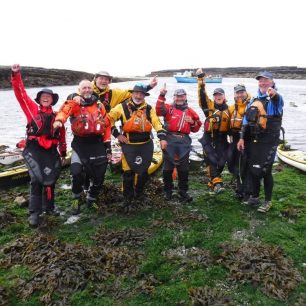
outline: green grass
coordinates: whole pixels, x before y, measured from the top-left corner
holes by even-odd
[[[17,238],[23,236],[36,236],[40,231],[69,244],[81,244],[91,248],[95,243],[92,237],[101,227],[108,231],[114,231],[132,229],[148,229],[150,236],[141,247],[127,247],[141,253],[138,275],[123,275],[120,279],[112,278],[105,282],[106,289],[104,293],[97,296],[92,291],[96,284],[88,283],[86,288],[72,293],[68,298],[70,305],[189,305],[191,300],[187,289],[207,286],[217,289],[229,296],[234,305],[294,305],[301,293],[306,292],[306,284],[304,279],[289,295],[287,300],[281,301],[266,295],[262,290],[262,286],[254,286],[248,283],[234,282],[230,279],[230,271],[217,261],[222,251],[220,244],[227,242],[237,245],[242,244],[242,239],[258,241],[268,245],[277,245],[281,247],[288,258],[293,260],[294,266],[305,279],[306,271],[304,266],[306,250],[306,175],[294,169],[286,167],[274,175],[275,183],[273,198],[273,208],[265,215],[258,213],[253,209],[242,205],[233,197],[233,191],[228,188],[222,195],[208,195],[206,186],[202,181],[202,173],[193,173],[190,177],[190,192],[194,197],[194,201],[187,205],[148,207],[141,208],[129,215],[113,212],[101,215],[89,210],[80,221],[68,226],[61,220],[49,229],[30,229],[27,224],[27,210],[16,206],[13,201],[18,192],[27,195],[29,189],[25,186],[12,189],[6,192],[1,190],[0,212],[12,212],[15,216],[17,222],[0,229],[0,248],[7,246]],[[7,268],[0,266],[0,286],[6,290],[11,305],[44,305],[40,302],[41,292],[35,292],[25,301],[16,296],[16,283],[18,279],[27,280],[33,276],[32,267],[20,264]],[[209,251],[212,260],[207,266],[195,263],[189,264],[178,258],[174,260],[161,254],[166,251],[179,248],[184,246],[187,250],[193,247]],[[68,209],[71,199],[70,190],[58,189],[55,196],[60,209]],[[204,220],[193,219],[180,226],[176,218],[186,216],[191,213],[208,217]],[[111,179],[114,186],[120,184],[120,175],[111,176],[107,175],[106,183]],[[66,171],[62,176],[58,185],[71,183]],[[55,293],[52,301],[61,301],[61,296]],[[0,251],[0,259],[7,256]],[[227,174],[224,179],[229,182],[230,178]],[[157,221],[162,222],[157,226],[152,225]],[[283,214],[286,210],[290,211],[289,215]],[[161,193],[159,202],[163,202]],[[145,281],[151,277],[154,281]]]

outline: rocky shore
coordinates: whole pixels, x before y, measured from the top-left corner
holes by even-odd
[[[76,85],[83,79],[93,80],[94,74],[85,72],[61,69],[50,69],[38,67],[22,67],[22,73],[24,82],[26,87],[44,87],[72,85]],[[271,71],[276,79],[306,79],[306,68],[302,68],[295,66],[281,66],[277,67],[241,67],[219,68],[203,68],[207,75],[221,75],[225,77],[253,78],[259,72],[265,70]],[[10,66],[0,66],[0,89],[11,89],[10,77],[11,71]],[[157,76],[162,77],[170,77],[179,72],[183,73],[186,70],[195,72],[195,69],[189,68],[185,68],[183,69],[173,69],[153,71],[145,77]],[[139,77],[135,78],[119,77],[113,77],[113,83],[135,80],[139,79]]]
[[[303,68],[295,66],[278,66],[276,67],[240,67],[218,68],[207,68],[203,67],[203,69],[207,75],[222,75],[223,77],[240,78],[254,78],[259,71],[267,70],[273,73],[275,79],[306,79],[306,68]],[[174,74],[179,72],[183,73],[185,71],[191,71],[195,72],[196,69],[192,68],[185,68],[183,69],[172,69],[166,70],[152,71],[148,76],[152,76],[157,75],[161,77],[170,77]]]
[[[94,74],[78,71],[59,69],[51,69],[36,67],[22,67],[22,74],[25,86],[26,87],[46,87],[66,85],[75,85],[79,83],[82,79],[86,79],[93,80]],[[11,89],[11,84],[10,80],[11,70],[10,66],[0,66],[0,89]],[[114,77],[112,82],[120,82],[134,80],[134,78],[126,78]]]

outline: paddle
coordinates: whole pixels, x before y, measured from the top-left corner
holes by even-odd
[[[282,139],[283,137],[282,143],[282,147],[283,151],[289,151],[291,148],[291,146],[287,144],[287,141],[285,139],[285,131],[283,127],[280,128],[280,129],[282,133]]]

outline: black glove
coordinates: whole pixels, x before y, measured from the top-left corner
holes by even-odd
[[[206,75],[205,74],[201,68],[199,68],[198,70],[197,68],[196,75],[198,78],[202,78]]]

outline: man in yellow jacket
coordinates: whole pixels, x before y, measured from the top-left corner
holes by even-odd
[[[157,116],[154,108],[147,104],[144,98],[150,94],[147,91],[147,86],[138,82],[131,91],[131,97],[115,107],[111,109],[109,115],[112,126],[112,133],[114,137],[118,139],[122,147],[123,192],[124,200],[124,207],[128,210],[134,198],[141,201],[145,200],[143,192],[144,186],[148,179],[148,169],[152,160],[154,146],[151,137],[152,126],[157,133],[157,137],[160,139],[161,149],[165,149],[167,145],[166,138],[166,132],[163,128]],[[121,120],[121,133],[115,126],[115,122]],[[136,185],[134,184],[135,180],[135,174],[139,175],[138,176]]]
[[[208,166],[210,179],[208,186],[216,193],[224,191],[223,182],[221,175],[227,160],[228,146],[227,137],[229,130],[230,116],[224,90],[221,88],[216,88],[213,93],[213,99],[209,98],[206,91],[205,80],[205,74],[201,68],[197,70],[196,74],[198,78],[198,98],[199,104],[206,118],[204,122],[204,133],[202,137],[199,141],[202,145],[205,157],[205,161]]]
[[[123,89],[115,88],[111,89],[109,85],[112,81],[112,76],[106,71],[100,71],[96,73],[94,78],[92,82],[93,95],[95,95],[99,101],[103,104],[105,108],[107,113],[113,108],[117,105],[130,98],[132,94],[130,89]],[[74,93],[68,96],[67,100],[72,99],[81,104],[83,100],[79,92],[78,93]],[[157,75],[151,79],[149,85],[146,85],[146,90],[148,91],[154,88],[157,84]],[[85,175],[84,184],[84,190],[87,191],[90,185],[90,181],[87,175]]]
[[[108,72],[104,71],[100,71],[96,73],[94,79],[92,83],[94,95],[96,95],[101,102],[103,103],[106,110],[108,112],[117,105],[121,103],[132,96],[131,90],[127,89],[121,89],[115,88],[111,89],[109,86],[112,80],[112,76]],[[157,81],[156,76],[150,80],[150,84],[145,87],[147,92],[153,88],[157,85]]]

